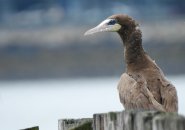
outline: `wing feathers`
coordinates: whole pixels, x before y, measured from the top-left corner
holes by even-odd
[[[158,87],[161,87],[160,91],[161,91],[162,102],[161,103],[157,102],[154,96],[150,90],[148,89],[146,80],[141,75],[133,76],[129,76],[128,74],[124,73],[121,77],[120,81],[118,85],[118,89],[121,103],[122,103],[126,110],[127,109],[138,109],[151,110],[155,110],[171,112],[176,112],[178,108],[177,107],[178,102],[177,97],[177,95],[175,87],[168,82],[166,81],[160,84],[162,85]]]
[[[177,112],[178,110],[178,102],[177,93],[175,87],[170,83],[164,79],[162,81],[161,79],[162,86],[160,91],[161,91],[162,102],[164,107],[165,107],[166,111],[171,112]]]

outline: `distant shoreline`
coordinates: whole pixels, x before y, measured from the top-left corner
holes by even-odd
[[[120,76],[124,71],[123,45],[121,43],[118,35],[109,33],[97,35],[90,37],[84,37],[83,34],[88,27],[73,28],[61,27],[50,27],[50,28],[31,30],[0,30],[0,80],[42,79],[65,78],[108,76]],[[165,75],[185,74],[185,27],[183,21],[169,21],[164,23],[149,23],[141,24],[141,29],[143,32],[143,42],[145,49],[161,68],[164,71]]]

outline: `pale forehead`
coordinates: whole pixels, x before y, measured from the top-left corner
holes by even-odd
[[[100,26],[104,25],[108,23],[113,19],[109,18],[101,22],[98,26]]]

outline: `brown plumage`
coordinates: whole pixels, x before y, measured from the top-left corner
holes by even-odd
[[[102,23],[94,29],[92,29],[85,34],[91,34],[96,32],[105,31],[117,31],[120,36],[123,42],[124,48],[124,57],[126,64],[126,72],[122,74],[118,85],[118,89],[121,102],[127,111],[127,109],[148,110],[156,110],[168,112],[178,112],[178,102],[177,93],[175,88],[165,77],[162,71],[152,59],[147,55],[142,46],[142,34],[137,24],[132,18],[127,15],[123,15],[114,15],[108,18],[108,20]],[[114,24],[117,28],[113,28]],[[101,31],[97,31],[97,27],[99,30]],[[105,29],[106,27],[109,29]],[[111,29],[108,28],[109,26]]]

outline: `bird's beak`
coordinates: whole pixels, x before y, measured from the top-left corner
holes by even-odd
[[[107,19],[102,22],[97,26],[87,31],[86,31],[84,35],[87,36],[85,35],[89,35],[99,32],[117,32],[121,27],[121,25],[117,23],[111,24],[109,24],[112,19]]]

